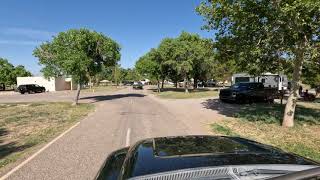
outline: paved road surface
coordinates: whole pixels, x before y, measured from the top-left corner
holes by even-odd
[[[187,124],[174,114],[164,104],[157,101],[153,98],[142,94],[143,91],[137,91],[130,89],[126,89],[117,92],[113,95],[100,95],[93,97],[84,97],[86,101],[92,101],[97,105],[96,112],[87,118],[82,120],[80,124],[33,159],[9,177],[8,179],[19,180],[23,179],[27,180],[46,179],[66,179],[70,180],[75,179],[79,180],[86,179],[93,179],[98,170],[105,159],[110,152],[126,145],[126,143],[132,144],[141,139],[149,137],[164,136],[199,134],[199,132],[194,132],[191,126]]]

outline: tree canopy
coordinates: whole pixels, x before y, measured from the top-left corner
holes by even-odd
[[[81,28],[83,29],[72,29],[65,32],[60,32],[57,36],[53,37],[52,41],[44,43],[35,49],[33,55],[39,59],[39,63],[44,66],[42,70],[45,77],[56,76],[54,77],[65,75],[71,75],[74,81],[78,83],[78,92],[74,103],[77,103],[80,90],[80,85],[88,81],[93,76],[102,71],[102,66],[114,66],[120,59],[120,46],[115,41],[101,33]]]
[[[2,58],[0,58],[0,83],[4,83],[6,85],[12,85],[16,84],[17,77],[22,77],[29,76],[33,75],[28,71],[26,70],[24,66],[20,65],[19,65],[15,67],[6,59]]]
[[[206,24],[203,29],[211,30],[215,30],[217,45],[219,51],[226,52],[236,60],[238,66],[252,74],[259,74],[265,72],[271,72],[282,68],[283,62],[285,60],[291,61],[293,65],[293,70],[291,70],[293,90],[290,94],[285,110],[283,122],[283,126],[293,126],[293,122],[299,83],[301,76],[303,63],[310,61],[311,57],[318,56],[319,48],[320,3],[319,1],[309,0],[246,0],[231,1],[217,0],[205,0],[197,8],[197,12],[204,17]]]
[[[214,55],[213,44],[211,40],[202,38],[196,34],[191,34],[186,32],[182,32],[177,38],[164,38],[160,43],[158,47],[150,50],[147,54],[143,56],[137,61],[136,66],[137,70],[142,73],[148,74],[153,78],[157,79],[158,83],[161,79],[163,83],[165,79],[170,79],[176,83],[183,79],[185,83],[185,87],[186,93],[188,90],[187,81],[191,78],[195,78],[195,84],[197,84],[196,80],[200,79],[205,80],[210,73],[213,67],[213,61]]]

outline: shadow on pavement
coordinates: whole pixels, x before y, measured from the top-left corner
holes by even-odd
[[[107,95],[103,95],[93,96],[83,97],[79,99],[82,100],[93,100],[95,102],[111,100],[123,98],[130,97],[142,97],[146,96],[142,94],[130,93],[128,94],[123,94]]]
[[[221,114],[230,117],[234,117],[234,114],[240,111],[241,109],[241,105],[237,104],[226,103],[222,102],[218,99],[207,99],[207,100],[201,103],[202,104],[204,108],[213,110],[217,111]]]
[[[174,88],[175,87],[171,88],[165,88],[161,89],[161,92],[165,92],[169,91],[176,92],[183,92],[186,90],[183,88],[178,87],[180,88]],[[189,92],[198,92],[211,91],[211,90],[207,88],[203,88],[193,89],[189,88],[189,90],[188,88]],[[157,88],[153,88],[153,87],[146,90],[150,90],[154,92],[157,92]]]

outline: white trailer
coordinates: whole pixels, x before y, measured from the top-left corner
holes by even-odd
[[[279,90],[287,90],[288,88],[289,83],[286,75],[267,73],[265,73],[259,76],[254,76],[244,73],[237,73],[232,76],[232,84],[234,84],[240,82],[259,82],[263,83],[265,87],[273,88],[277,88]]]

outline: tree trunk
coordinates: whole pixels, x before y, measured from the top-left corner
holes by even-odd
[[[164,82],[165,80],[163,77],[161,87],[162,91],[164,87]]]
[[[76,95],[74,101],[72,105],[78,105],[78,102],[81,88],[81,86],[79,82],[77,85],[77,90]]]
[[[198,80],[195,76],[194,79],[194,84],[193,85],[194,89],[197,89]]]
[[[89,88],[91,91],[92,87],[92,79],[90,75],[89,77]]]
[[[299,49],[296,54],[296,58],[294,62],[294,67],[292,83],[292,89],[288,98],[287,103],[285,107],[285,110],[283,118],[282,126],[287,127],[293,127],[294,125],[294,118],[296,105],[298,94],[298,88],[299,90],[300,83],[299,83],[302,71],[303,60],[304,56],[304,49]]]
[[[188,93],[188,86],[187,77],[184,78],[184,83],[185,93]]]
[[[161,81],[157,80],[157,91],[158,93],[161,92],[160,87],[160,82]]]
[[[175,83],[174,82],[175,85],[176,90],[178,87],[178,82],[176,80]]]

